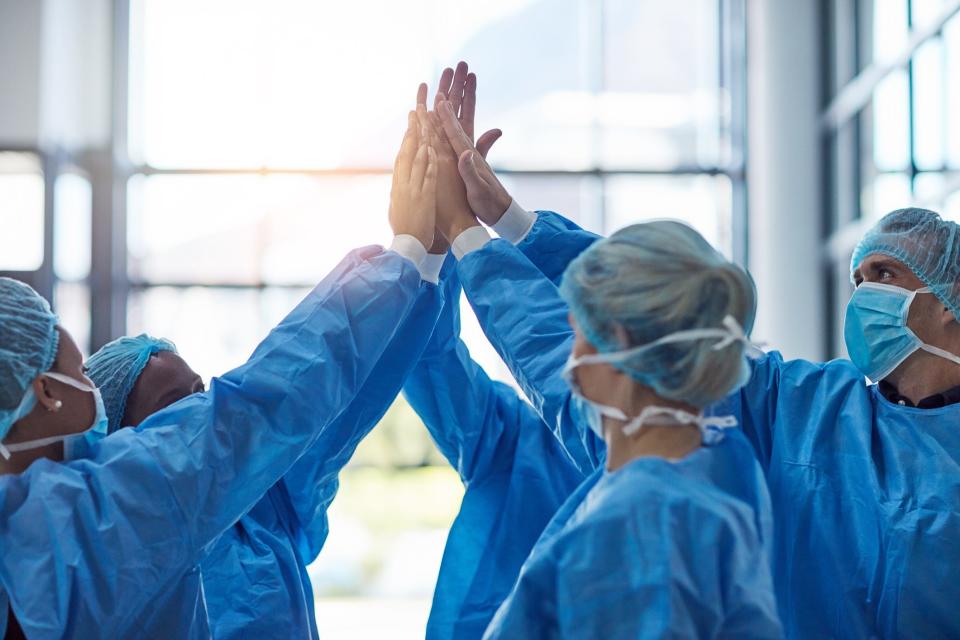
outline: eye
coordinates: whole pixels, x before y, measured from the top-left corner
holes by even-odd
[[[858,288],[863,282],[863,278],[860,276],[856,276],[854,279],[855,288]]]
[[[895,274],[890,270],[882,267],[878,270],[878,274],[880,281],[890,280],[895,278]]]

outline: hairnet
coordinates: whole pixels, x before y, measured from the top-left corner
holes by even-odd
[[[960,321],[960,239],[958,235],[960,228],[956,223],[944,220],[935,212],[918,208],[907,208],[894,211],[885,216],[865,234],[854,251],[851,262],[851,276],[867,256],[877,253],[892,257],[906,265]]]
[[[176,347],[169,341],[142,334],[135,337],[122,337],[107,344],[90,357],[86,364],[87,374],[100,390],[109,421],[108,431],[112,433],[121,427],[128,397],[133,387],[152,355],[162,351],[176,352]]]
[[[22,411],[18,410],[31,383],[40,374],[49,370],[55,361],[59,342],[59,334],[56,329],[58,318],[52,311],[47,301],[28,285],[9,278],[0,277],[0,440],[5,437],[13,423],[20,419]]]
[[[753,326],[756,305],[755,287],[750,275],[724,258],[693,228],[675,221],[657,221],[630,226],[595,244],[572,262],[564,274],[560,290],[583,334],[601,352],[615,352],[642,345],[680,331],[705,328],[723,328],[724,317],[732,315],[748,334]],[[748,372],[743,343],[734,343],[718,351],[715,339],[662,344],[615,365],[662,396],[703,407],[726,396],[746,380]]]

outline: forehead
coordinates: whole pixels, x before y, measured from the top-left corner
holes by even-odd
[[[141,378],[147,378],[156,383],[167,381],[177,382],[182,381],[192,381],[198,376],[178,354],[168,351],[162,351],[152,355],[141,374]]]
[[[57,352],[57,360],[61,363],[67,365],[73,364],[82,361],[82,355],[76,343],[69,332],[59,325],[55,328],[59,336]]]
[[[862,261],[861,264],[857,266],[856,271],[871,271],[883,268],[891,268],[896,270],[905,271],[912,273],[908,267],[903,263],[888,255],[877,253],[867,255]]]

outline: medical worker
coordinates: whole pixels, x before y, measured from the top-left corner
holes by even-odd
[[[628,227],[583,253],[565,272],[561,290],[571,309],[576,335],[563,374],[572,390],[581,420],[608,448],[606,464],[591,475],[554,516],[523,566],[518,581],[486,631],[486,638],[540,637],[575,638],[718,637],[771,638],[781,637],[769,565],[772,515],[760,467],[731,416],[704,416],[703,409],[743,384],[750,372],[746,357],[755,308],[753,284],[749,277],[714,251],[694,230],[680,223],[665,221]],[[461,258],[460,271],[471,260],[469,252]]]
[[[960,566],[960,395],[960,289],[960,226],[924,209],[902,209],[886,215],[862,238],[851,259],[851,278],[857,286],[846,311],[845,337],[850,359],[827,362],[786,361],[775,351],[753,362],[750,382],[709,411],[734,416],[753,446],[767,479],[775,514],[774,576],[781,616],[787,637],[960,637],[960,584],[955,567]],[[462,219],[452,226],[462,232],[453,245],[483,246],[460,264],[459,275],[487,333],[559,439],[576,456],[599,466],[606,455],[604,444],[583,429],[559,376],[570,331],[562,328],[569,310],[537,267],[571,259],[596,239],[554,214],[526,212],[513,201],[488,166],[460,133],[445,104],[438,109],[451,142],[457,149],[471,207],[482,221],[520,229],[510,242],[489,242],[476,225]]]
[[[80,351],[44,300],[25,284],[0,278],[0,452],[4,456],[0,481],[0,632],[35,638],[210,637],[197,565],[209,544],[252,508],[311,445],[343,436],[330,426],[360,391],[393,335],[415,302],[421,283],[420,265],[434,237],[436,155],[412,125],[398,158],[389,216],[396,236],[390,250],[370,246],[353,252],[273,330],[244,365],[212,381],[208,391],[193,394],[147,419],[138,429],[123,429],[107,438],[108,416],[100,393],[83,372]]]
[[[435,283],[442,263],[442,255],[425,259],[433,267],[421,266],[424,277],[414,304],[355,398],[327,428],[329,436],[314,444],[250,511],[218,539],[201,563],[205,599],[213,637],[218,639],[256,636],[262,638],[317,638],[313,594],[306,567],[317,558],[328,533],[327,510],[338,490],[338,474],[349,461],[359,443],[383,417],[424,348],[443,302]],[[87,361],[88,375],[102,392],[112,434],[121,426],[135,427],[147,417],[197,390],[203,384],[169,341],[144,335],[111,341]]]

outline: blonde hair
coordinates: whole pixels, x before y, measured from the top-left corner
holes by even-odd
[[[756,311],[756,289],[751,277],[744,270],[723,257],[697,231],[680,222],[665,220],[632,225],[593,245],[568,266],[560,289],[584,335],[601,352],[619,351],[652,342],[678,331],[706,328],[722,328],[725,316],[732,316],[748,334],[752,328]],[[749,374],[743,342],[734,342],[722,349],[715,349],[717,338],[662,344],[615,365],[661,396],[703,407],[723,398],[745,382]]]

